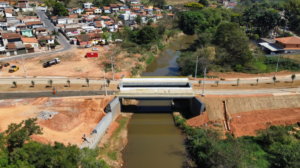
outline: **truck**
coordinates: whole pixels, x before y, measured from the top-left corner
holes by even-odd
[[[13,65],[9,68],[9,72],[17,72],[15,71],[19,70],[19,66],[15,65]]]
[[[98,52],[87,52],[86,54],[86,58],[93,57],[98,57]]]
[[[45,62],[43,65],[44,68],[49,67],[56,64],[60,63],[60,59],[58,58],[53,59],[55,60]]]

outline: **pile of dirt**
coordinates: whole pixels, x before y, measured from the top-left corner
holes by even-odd
[[[208,114],[207,112],[203,112],[201,115],[188,119],[187,120],[187,125],[197,127],[206,125],[209,121]]]
[[[231,114],[232,119],[230,121],[231,133],[236,137],[244,136],[246,135],[250,135],[255,136],[258,130],[262,129],[266,129],[267,123],[269,123],[272,125],[289,125],[296,124],[299,120],[300,122],[300,108],[284,108],[284,109],[262,110],[247,112]]]

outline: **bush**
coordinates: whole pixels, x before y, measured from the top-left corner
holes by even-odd
[[[253,38],[256,40],[260,39],[259,38],[259,35],[258,34],[254,34]]]
[[[109,158],[113,160],[117,160],[117,152],[115,151],[113,152],[109,152],[108,154]]]

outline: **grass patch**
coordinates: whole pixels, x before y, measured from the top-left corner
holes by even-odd
[[[153,62],[153,61],[155,57],[152,53],[148,53],[148,57],[146,61],[146,63],[147,65]]]
[[[115,131],[112,137],[118,139],[118,137],[119,133],[123,130],[127,122],[128,118],[127,117],[123,117],[118,121],[117,121],[119,124],[119,126]]]
[[[254,63],[253,66],[259,70],[261,72],[265,72],[267,69],[267,65],[266,65],[263,63],[258,61]]]
[[[117,160],[117,152],[115,151],[111,152],[109,152],[108,155],[109,158],[113,160]]]

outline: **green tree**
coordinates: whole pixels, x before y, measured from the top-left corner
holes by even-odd
[[[31,82],[33,88],[35,85],[35,81],[33,80]]]
[[[200,80],[198,81],[199,85],[200,86],[202,82],[202,80]]]
[[[272,78],[273,80],[275,86],[276,81],[276,77],[275,76]]]
[[[65,9],[64,5],[58,2],[54,4],[53,9],[53,13],[54,15],[63,16],[68,16],[68,12],[66,8]]]
[[[104,39],[106,44],[108,43],[108,38],[109,40],[110,34],[108,32],[104,32],[101,36],[101,38],[103,38]]]
[[[199,3],[204,5],[206,8],[209,4],[209,2],[207,0],[199,0]]]
[[[237,82],[237,87],[239,85],[240,79],[238,77]]]
[[[257,85],[256,83],[257,86],[259,82],[259,81],[258,77],[256,80]]]
[[[219,81],[214,82],[216,83],[216,84],[218,88],[219,82]]]
[[[106,81],[108,85],[109,88],[110,80],[110,79],[107,79]]]
[[[164,0],[150,0],[149,2],[155,6],[156,6],[160,8],[164,5],[166,5],[166,1]]]
[[[251,20],[252,18],[253,20],[254,14],[254,10],[251,8],[247,9],[245,9],[243,16],[244,16],[246,24],[246,33],[248,30],[248,25]]]
[[[149,19],[147,23],[147,25],[149,25],[150,26],[154,21],[151,19]]]
[[[67,82],[70,88],[70,80],[68,78]]]
[[[55,30],[53,30],[50,35],[55,37],[55,39],[58,35],[59,37],[59,32],[58,32]]]
[[[47,0],[44,2],[46,6],[51,7],[53,8],[57,2],[54,0]]]
[[[86,78],[86,82],[89,88],[89,78]]]
[[[17,83],[18,82],[14,81],[12,83],[16,89],[17,86]]]
[[[179,23],[179,24],[181,28],[185,34],[189,34],[191,35],[195,33],[196,29],[200,30],[205,30],[206,27],[208,23],[207,22],[205,17],[201,12],[195,11],[188,11],[180,14]]]
[[[50,79],[49,81],[48,79],[48,84],[52,87],[53,82],[54,81]]]
[[[140,15],[137,15],[136,19],[135,17],[135,22],[140,25],[142,23],[142,19]]]
[[[293,84],[293,82],[296,77],[296,75],[294,73],[291,77],[292,81]]]
[[[147,44],[151,42],[156,41],[158,38],[158,32],[156,28],[149,26],[144,26],[139,32],[138,38],[139,36],[139,42],[142,44]]]

